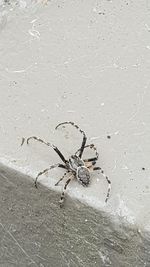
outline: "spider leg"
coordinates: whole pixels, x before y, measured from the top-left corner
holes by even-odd
[[[27,144],[29,144],[29,140],[33,139],[42,143],[48,146],[52,147],[59,156],[64,163],[67,163],[67,161],[63,155],[57,147],[52,144],[48,142],[46,142],[39,138],[35,136],[34,136],[27,138]]]
[[[43,171],[39,172],[35,179],[35,180],[34,184],[37,189],[37,180],[39,176],[54,168],[58,167],[66,169],[65,165],[61,164],[55,164],[53,165],[52,165],[48,168],[44,169]]]
[[[108,200],[110,195],[111,187],[111,182],[104,172],[101,167],[94,167],[93,170],[100,170],[101,173],[107,181],[108,183],[108,188],[107,195],[105,201],[106,203]]]
[[[60,202],[59,200],[60,207],[62,207],[64,202],[65,196],[65,192],[68,185],[74,176],[71,175],[69,179],[67,180],[63,189],[63,191],[61,195]],[[71,176],[72,176],[72,177],[71,178]]]
[[[80,133],[84,134],[83,135],[83,138],[80,150],[79,149],[80,154],[79,152],[79,156],[81,159],[84,150],[87,138],[85,132],[79,128],[80,127],[73,122],[67,121],[69,122],[64,122],[57,125],[55,128],[56,129],[60,126],[66,124],[70,124],[80,131]]]
[[[84,159],[84,162],[96,162],[98,160],[97,157],[92,157],[94,158]]]
[[[96,157],[91,158],[83,160],[86,162],[95,161],[97,161],[99,157],[99,155],[96,148],[94,144],[89,144],[91,145],[87,145],[83,148],[88,148],[88,147],[94,150],[96,155]],[[80,150],[81,149],[78,149],[75,154],[76,155]]]
[[[94,165],[96,165],[96,161],[93,161],[89,162],[85,161],[84,164],[85,162],[85,167],[87,167],[89,169],[93,170]]]
[[[68,173],[69,171],[65,172],[64,174],[58,181],[55,185],[56,186],[63,180]]]

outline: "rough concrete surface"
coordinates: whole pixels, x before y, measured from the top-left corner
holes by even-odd
[[[55,132],[55,126],[62,121],[74,121],[85,131],[88,137],[88,143],[94,143],[101,155],[96,165],[103,168],[112,182],[112,188],[109,201],[105,205],[105,200],[108,186],[106,181],[97,171],[91,175],[91,185],[87,188],[83,187],[74,180],[68,187],[67,194],[87,205],[85,211],[90,210],[87,217],[91,218],[92,214],[100,214],[95,216],[102,216],[102,211],[108,215],[110,227],[112,223],[118,225],[122,219],[140,232],[150,232],[150,212],[149,208],[150,194],[150,146],[149,142],[150,86],[149,70],[150,64],[150,8],[149,1],[138,0],[90,1],[75,1],[71,0],[61,1],[27,1],[21,0],[0,2],[0,162],[35,179],[38,172],[61,160],[52,150],[34,141],[29,145],[20,146],[23,137],[35,135],[58,146],[67,158],[80,147],[82,137],[78,131],[70,126]],[[47,194],[47,198],[57,195],[56,189],[61,193],[64,182],[57,189],[54,185],[64,172],[56,169],[41,177],[39,181],[50,188]],[[73,220],[80,219],[79,226],[84,220],[84,213],[77,209]],[[101,235],[106,230],[101,222],[99,227],[103,226],[97,234]],[[73,228],[69,228],[68,235],[64,241],[69,243],[69,236]],[[49,219],[50,214],[44,213],[43,200],[41,204],[43,214]],[[67,209],[65,212],[67,221],[72,220]],[[84,156],[93,155],[93,151],[87,151]],[[92,234],[88,230],[88,239],[92,238]],[[138,237],[135,233],[135,238],[130,239],[136,242]],[[16,196],[14,193],[11,201],[15,201]],[[9,194],[4,196],[9,198],[11,193],[8,189]],[[90,246],[85,240],[84,246]],[[130,242],[126,241],[131,251]],[[76,249],[79,249],[77,238]],[[55,220],[60,213],[58,210]],[[146,251],[149,246],[147,240]],[[29,219],[29,225],[33,223]],[[106,231],[110,231],[107,226]],[[66,257],[66,253],[61,256]],[[96,242],[100,242],[98,238]]]
[[[129,229],[123,222],[119,225],[112,223],[105,213],[100,213],[93,209],[84,205],[79,202],[74,202],[69,198],[66,202],[65,208],[59,209],[58,202],[59,195],[41,185],[38,190],[34,188],[33,183],[26,177],[11,170],[7,169],[3,166],[0,166],[1,175],[0,176],[0,243],[0,267],[25,267],[29,266],[50,267],[77,267],[90,267],[94,266],[99,267],[107,266],[118,267],[133,267],[150,266],[150,257],[149,253],[150,247],[150,236],[146,235],[146,237],[139,233],[135,227]]]

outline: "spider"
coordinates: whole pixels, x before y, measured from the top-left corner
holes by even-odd
[[[48,142],[43,141],[43,140],[38,137],[34,136],[27,138],[27,145],[31,139],[33,139],[53,148],[54,150],[58,155],[61,159],[63,163],[54,164],[40,172],[37,175],[34,182],[36,189],[37,187],[37,181],[39,177],[48,171],[52,169],[57,167],[65,169],[66,171],[64,174],[58,181],[55,185],[56,186],[64,179],[67,174],[71,174],[70,175],[65,184],[59,201],[60,207],[62,207],[64,203],[65,197],[65,192],[68,185],[72,179],[76,178],[79,183],[83,186],[86,187],[89,185],[90,181],[90,172],[93,171],[99,170],[106,180],[107,180],[108,184],[108,189],[105,201],[106,202],[108,201],[110,194],[111,186],[111,182],[104,172],[101,167],[97,167],[95,166],[97,161],[99,157],[99,155],[96,148],[94,144],[92,144],[86,145],[87,138],[85,132],[79,128],[80,127],[73,122],[67,121],[59,124],[54,128],[57,129],[61,126],[67,124],[69,124],[79,130],[79,131],[83,136],[83,138],[81,146],[75,153],[75,154],[70,156],[68,160],[67,160],[58,148],[54,145]],[[95,152],[95,157],[93,157],[86,159],[82,159],[82,156],[85,148],[89,148],[94,150]]]

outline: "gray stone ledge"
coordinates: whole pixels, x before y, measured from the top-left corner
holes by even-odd
[[[58,202],[60,194],[45,187],[41,184],[38,190],[35,189],[33,184],[29,178],[13,170],[0,165],[0,223],[0,240],[1,244],[0,251],[0,266],[8,267],[12,266],[25,267],[30,266],[49,267],[64,267],[68,266],[73,267],[78,266],[95,267],[112,266],[126,267],[133,266],[139,267],[144,266],[150,266],[150,237],[147,232],[139,233],[135,226],[131,227],[122,221],[116,224],[112,218],[107,216],[106,213],[98,211],[77,201],[73,200],[68,196],[64,208],[60,209]]]

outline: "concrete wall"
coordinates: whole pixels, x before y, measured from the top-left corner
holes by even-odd
[[[87,205],[89,209],[96,208],[100,217],[102,212],[108,215],[116,224],[123,220],[139,231],[149,231],[150,220],[149,207],[149,197],[150,193],[149,180],[149,114],[150,110],[149,103],[149,64],[150,42],[149,38],[150,24],[150,8],[149,1],[120,1],[66,1],[34,2],[23,1],[1,4],[0,23],[0,136],[1,143],[0,150],[0,162],[35,179],[38,172],[59,161],[58,157],[53,150],[32,141],[29,147],[25,144],[21,147],[22,138],[35,135],[58,146],[67,158],[78,149],[81,143],[82,137],[77,131],[69,126],[64,129],[54,130],[55,126],[62,121],[74,121],[85,131],[88,137],[88,143],[94,143],[101,155],[97,165],[103,168],[112,182],[112,188],[109,201],[105,205],[105,199],[107,192],[107,183],[100,173],[92,173],[91,182],[89,188],[84,188],[74,180],[68,187],[67,194]],[[60,170],[55,170],[40,178],[39,181],[53,190],[62,192],[63,182],[57,189],[54,185],[64,172]],[[94,153],[89,151],[84,156],[88,156]]]

